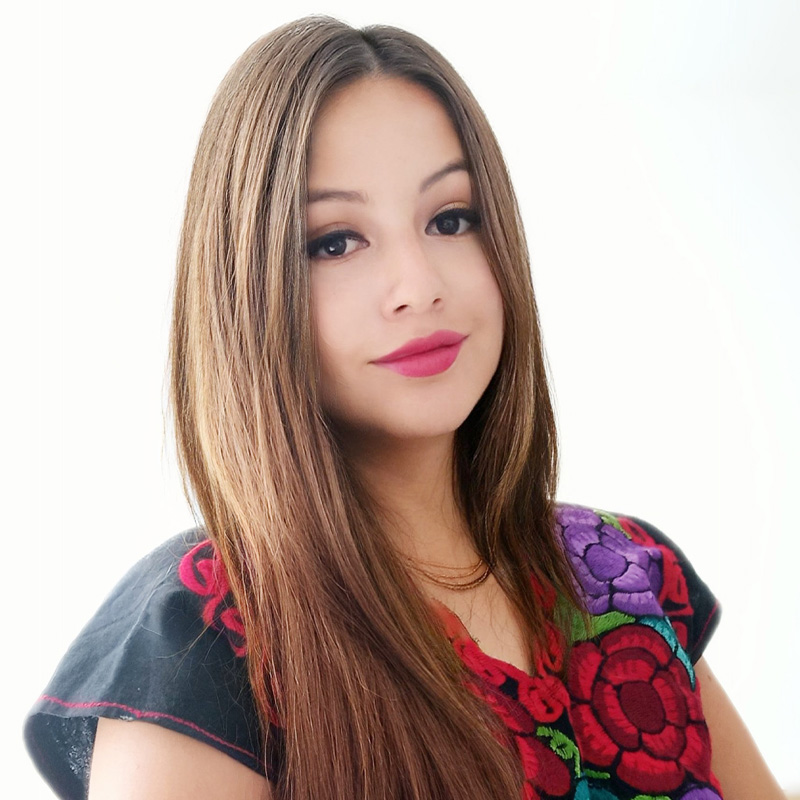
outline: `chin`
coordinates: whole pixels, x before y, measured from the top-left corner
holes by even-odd
[[[451,437],[467,418],[472,407],[460,409],[448,409],[446,413],[436,414],[425,408],[417,409],[416,413],[379,422],[373,420],[371,425],[358,426],[360,430],[367,435],[390,440],[402,440],[406,441],[432,439],[443,437]]]
[[[427,421],[418,425],[410,424],[404,427],[385,432],[388,438],[401,441],[421,441],[438,439],[444,437],[452,437],[463,421],[456,423],[455,422],[436,424],[432,424]]]
[[[345,418],[334,413],[330,415],[336,427],[345,439],[366,441],[385,442],[415,441],[430,440],[442,437],[451,437],[469,415],[471,407],[460,409],[448,409],[445,413],[433,414],[424,408],[418,408],[412,413],[388,415],[380,419],[372,415],[359,418]]]
[[[371,391],[354,399],[351,394],[327,398],[332,401],[324,405],[327,415],[345,438],[380,441],[423,440],[453,435],[470,415],[486,388],[481,381],[477,381],[473,379],[467,383],[458,381],[447,386],[443,385],[440,391],[432,391],[433,387],[423,392],[390,391],[383,385],[379,391]],[[487,386],[491,376],[486,381]]]

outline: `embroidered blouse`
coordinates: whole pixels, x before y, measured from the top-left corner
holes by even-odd
[[[590,630],[576,618],[567,664],[556,635],[532,676],[483,652],[452,611],[437,603],[448,636],[471,676],[469,686],[497,713],[512,737],[526,777],[523,800],[718,800],[722,793],[710,767],[710,742],[694,668],[719,620],[719,605],[680,550],[665,535],[642,520],[561,504],[557,509],[556,522],[586,598],[591,621]],[[26,720],[25,739],[30,754],[44,778],[60,798],[85,798],[97,718],[142,719],[197,738],[276,782],[282,768],[282,733],[277,719],[273,720],[270,741],[275,743],[265,764],[261,761],[257,717],[245,667],[246,644],[243,627],[214,547],[199,528],[172,538],[135,565],[119,583],[69,649]]]

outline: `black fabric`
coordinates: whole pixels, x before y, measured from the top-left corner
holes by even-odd
[[[185,588],[178,577],[178,565],[190,550],[205,538],[200,530],[192,530],[172,538],[135,565],[119,583],[69,649],[25,723],[25,741],[35,764],[60,798],[85,798],[91,755],[98,716],[154,722],[214,746],[250,768],[271,776],[279,767],[276,760],[266,771],[261,763],[258,720],[247,677],[245,659],[236,655],[225,633],[207,626],[202,619],[203,598]]]
[[[676,628],[684,627],[686,631],[685,647],[693,664],[701,658],[709,641],[719,624],[721,616],[721,606],[708,586],[699,576],[683,552],[667,535],[651,524],[643,520],[628,516],[628,520],[639,526],[662,552],[663,562],[663,582],[661,592],[661,603],[665,613]]]

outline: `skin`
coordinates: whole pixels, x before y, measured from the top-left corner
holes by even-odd
[[[310,151],[307,229],[313,248],[310,261],[314,323],[319,341],[323,403],[342,431],[347,451],[377,495],[394,514],[398,547],[413,557],[438,563],[472,564],[475,556],[450,486],[453,434],[477,402],[497,367],[502,341],[503,314],[499,292],[480,245],[479,231],[465,220],[447,223],[443,236],[436,217],[454,208],[471,209],[472,197],[468,172],[454,166],[464,159],[460,143],[446,113],[425,89],[398,79],[360,80],[327,100],[315,127]],[[273,796],[267,780],[209,745],[151,723],[99,719],[88,796],[92,800],[266,800]],[[703,658],[696,667],[713,748],[712,766],[727,800],[779,800],[784,797],[740,718]],[[457,602],[440,593],[438,599],[451,605],[486,652],[526,669],[518,625],[496,582],[488,581],[479,588],[460,595]],[[468,334],[457,360],[445,373],[425,378],[407,378],[371,363],[410,340],[444,328]]]
[[[696,665],[696,674],[701,690],[703,710],[711,734],[712,750],[712,770],[720,782],[725,800],[786,800],[786,796],[767,766],[744,722],[705,660],[701,658]]]
[[[211,746],[184,735],[152,723],[101,718],[98,722],[90,772],[89,800],[270,800],[273,796],[269,782],[262,776]]]
[[[358,81],[328,99],[315,125],[310,147],[307,231],[315,250],[311,254],[312,311],[318,340],[323,405],[342,430],[346,450],[374,493],[398,518],[398,546],[417,558],[438,563],[474,563],[473,549],[451,487],[454,434],[480,398],[497,367],[502,346],[503,314],[500,292],[482,249],[478,226],[457,215],[472,209],[472,188],[460,142],[446,112],[432,94],[420,86],[398,79],[383,78]],[[424,378],[405,377],[372,362],[411,340],[443,328],[467,335],[456,360],[445,372]]]

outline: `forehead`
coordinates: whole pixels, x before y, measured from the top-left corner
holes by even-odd
[[[372,77],[362,79],[339,90],[323,104],[313,127],[309,155],[309,190],[349,184],[380,184],[387,180],[396,185],[406,179],[413,182],[441,168],[444,164],[463,158],[461,143],[448,114],[437,97],[429,90],[405,79],[389,77]]]

